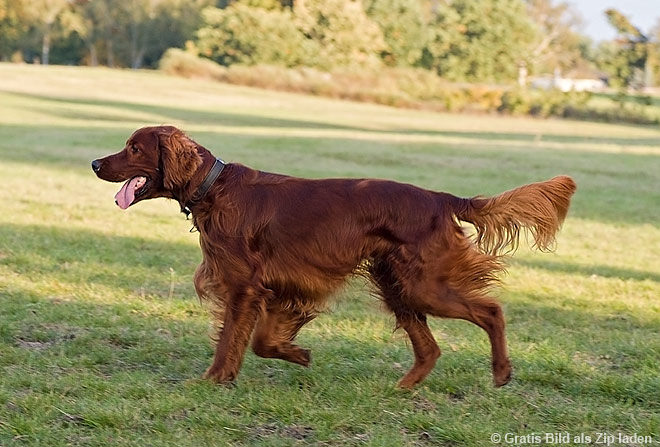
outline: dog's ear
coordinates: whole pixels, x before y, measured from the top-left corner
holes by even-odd
[[[167,126],[162,128],[158,133],[159,143],[162,159],[163,179],[164,186],[169,190],[184,186],[192,177],[197,169],[202,163],[202,159],[198,152],[196,143],[191,139],[182,131],[176,128]]]

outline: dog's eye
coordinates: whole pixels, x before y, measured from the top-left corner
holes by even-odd
[[[138,147],[135,145],[133,145],[132,144],[131,149],[133,153],[138,153],[140,151]]]

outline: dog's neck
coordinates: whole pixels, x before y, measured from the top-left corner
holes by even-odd
[[[209,151],[203,147],[198,145],[198,150],[199,154],[202,159],[202,163],[186,186],[177,199],[181,207],[181,211],[188,218],[193,211],[194,207],[201,202],[221,174],[225,167],[224,161],[216,157]]]

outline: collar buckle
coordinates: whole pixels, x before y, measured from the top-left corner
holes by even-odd
[[[212,167],[194,194],[181,208],[181,212],[186,215],[186,220],[190,220],[190,216],[192,212],[192,207],[196,205],[205,197],[212,185],[213,185],[224,169],[226,165],[222,159],[218,158],[217,157]]]
[[[185,214],[186,218],[186,220],[191,220],[191,218],[190,216],[192,212],[188,207],[189,206],[184,206],[181,208],[181,212]]]

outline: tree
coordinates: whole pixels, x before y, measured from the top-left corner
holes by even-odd
[[[49,64],[52,35],[54,26],[61,13],[72,3],[68,0],[32,0],[25,3],[28,15],[30,16],[41,38],[42,45],[41,56],[41,63],[45,65]]]
[[[529,50],[535,38],[535,29],[525,9],[524,3],[519,0],[454,0],[438,3],[436,15],[430,25],[433,35],[430,42],[426,48],[422,63],[425,67],[435,70],[439,75],[455,81],[499,81],[512,80],[517,77],[519,64],[527,62],[529,55]]]
[[[660,85],[660,19],[658,19],[655,26],[653,28],[650,33],[650,38],[649,53],[650,61],[647,62],[650,69],[647,76],[651,78],[651,84],[647,83],[648,86],[655,86]]]
[[[294,15],[290,10],[279,7],[268,8],[252,7],[245,2],[238,1],[225,9],[208,8],[203,11],[204,25],[198,30],[196,44],[201,54],[223,65],[230,65],[236,63],[252,65],[262,63],[290,66],[300,65],[312,60],[313,54],[319,52],[294,24]]]
[[[346,67],[375,68],[381,65],[380,54],[387,48],[381,31],[377,24],[368,17],[360,0],[298,0],[294,2],[293,9],[297,25],[306,37],[318,45],[318,56],[315,63],[319,68],[328,69],[335,67]]]
[[[210,8],[203,11],[205,25],[198,31],[196,43],[201,54],[227,66],[235,63],[250,64],[266,63],[288,66],[306,65],[328,70],[336,67],[357,66],[362,68],[380,66],[379,54],[386,48],[380,29],[366,14],[359,0],[298,0],[291,8],[283,7],[281,2],[269,0],[239,0],[224,9]]]
[[[0,0],[0,60],[7,60],[11,58],[12,54],[20,49],[20,43],[29,29],[30,20],[26,10],[25,0]]]
[[[71,22],[74,30],[88,50],[88,63],[92,65],[103,63],[109,66],[129,66],[133,68],[140,68],[144,66],[154,67],[166,49],[172,47],[182,47],[186,41],[192,38],[196,30],[201,24],[201,10],[213,2],[209,0],[135,0],[131,2],[120,0],[76,0],[75,17]],[[69,15],[63,14],[63,21]]]
[[[563,2],[556,4],[551,0],[526,0],[528,13],[537,29],[531,52],[531,63],[537,72],[552,72],[556,69],[565,70],[573,68],[584,62],[582,56],[584,41],[583,37],[574,29],[581,24],[581,19],[569,4]]]
[[[119,0],[121,7],[121,29],[125,30],[123,39],[118,39],[118,43],[128,61],[128,65],[135,69],[145,66],[154,67],[164,52],[171,47],[182,47],[186,41],[194,37],[195,30],[202,24],[202,10],[213,2],[206,0],[134,0],[127,2]]]
[[[653,64],[653,45],[649,38],[638,28],[633,25],[626,16],[614,9],[607,9],[605,13],[610,24],[617,30],[618,36],[613,45],[615,52],[612,48],[602,47],[599,60],[601,67],[609,73],[613,84],[621,88],[625,87],[638,89],[645,86],[650,86],[653,78],[652,72]]]
[[[382,31],[386,47],[381,53],[381,57],[388,65],[409,66],[416,66],[421,59],[422,52],[428,41],[429,35],[422,2],[418,0],[372,0],[366,4],[366,12],[371,19],[378,24]]]

